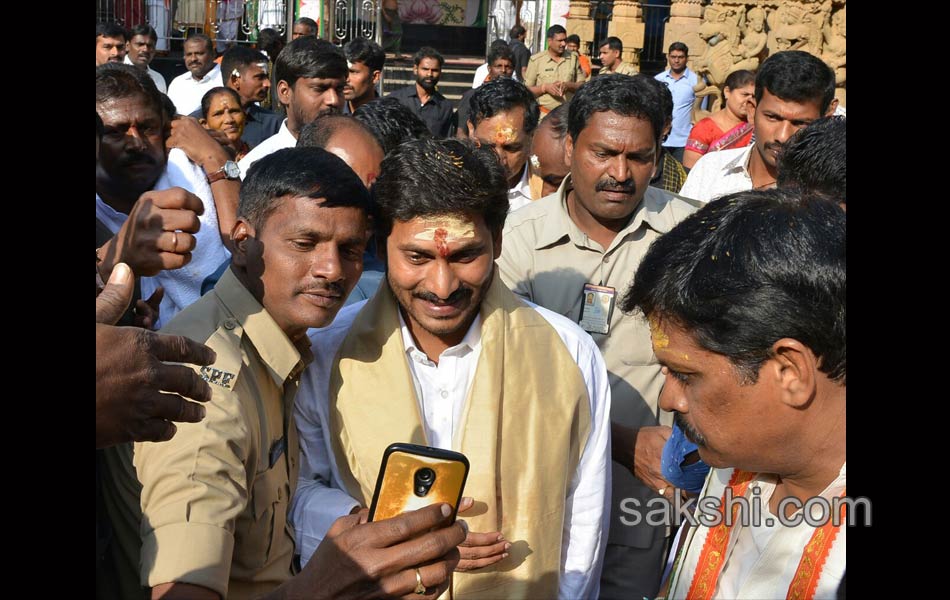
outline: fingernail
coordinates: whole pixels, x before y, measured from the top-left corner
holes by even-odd
[[[440,509],[443,516],[446,517],[450,516],[452,512],[452,509],[450,505],[446,503],[443,503]]]
[[[122,284],[127,283],[131,277],[131,269],[124,263],[118,263],[113,269],[109,279],[109,283]]]
[[[497,537],[496,541],[500,542],[501,541],[504,539],[503,534],[499,534]]]
[[[462,519],[458,519],[460,520],[457,520],[457,523],[461,525],[467,535],[468,531],[469,533],[469,527],[466,521]]]
[[[507,553],[503,553],[502,558],[507,558],[509,555],[509,553],[505,552]]]
[[[203,406],[199,405],[198,407],[199,411],[199,419],[203,419],[206,415],[206,410]]]
[[[505,550],[509,550],[511,548],[511,544],[510,543],[506,543],[505,546]]]

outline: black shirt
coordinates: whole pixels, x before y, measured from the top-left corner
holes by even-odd
[[[393,91],[389,96],[396,98],[425,122],[432,135],[438,138],[444,138],[454,136],[455,130],[455,115],[450,101],[437,91],[434,90],[426,104],[421,105],[415,84]]]
[[[526,69],[531,56],[530,52],[527,48],[524,43],[518,40],[511,40],[509,44],[515,59],[515,71],[518,75],[519,79],[523,78],[524,69]]]
[[[471,111],[471,99],[477,90],[477,88],[466,90],[459,102],[457,113],[457,128],[461,129],[464,137],[468,137],[468,121]]]

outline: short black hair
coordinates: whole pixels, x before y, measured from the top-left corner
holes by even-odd
[[[810,102],[818,102],[821,115],[826,112],[834,98],[835,88],[835,73],[825,62],[805,51],[789,50],[770,55],[759,68],[755,82],[755,97],[757,104],[762,98],[765,90],[783,100],[801,103]]]
[[[782,338],[792,338],[809,347],[819,359],[819,369],[833,380],[844,383],[846,374],[846,213],[835,203],[823,198],[812,198],[790,190],[774,189],[733,193],[714,200],[653,242],[636,271],[633,282],[619,305],[624,312],[638,311],[650,319],[667,320],[688,332],[702,349],[725,356],[732,362],[745,383],[754,383],[763,363],[771,357],[773,343]]]
[[[397,98],[384,97],[372,100],[358,107],[353,116],[357,120],[365,124],[369,128],[381,145],[386,156],[402,143],[407,141],[431,137],[431,133],[425,123],[410,109],[402,104]]]
[[[609,111],[625,116],[631,116],[646,120],[652,125],[654,137],[659,145],[667,118],[658,89],[650,77],[640,74],[632,76],[618,74],[607,77],[596,77],[579,88],[570,102],[568,117],[568,129],[572,140],[576,143],[580,134],[594,113]]]
[[[229,81],[234,71],[238,70],[238,76],[242,75],[247,66],[252,64],[267,63],[267,57],[259,51],[240,45],[234,45],[224,52],[220,65],[222,80],[225,84]]]
[[[259,232],[263,227],[268,217],[285,197],[307,197],[315,199],[325,199],[322,205],[328,208],[341,207],[353,207],[361,209],[368,215],[370,210],[370,195],[361,181],[349,166],[340,158],[320,148],[306,147],[283,148],[252,163],[240,188],[240,199],[237,216],[244,218]]]
[[[565,40],[566,43],[571,44],[569,43],[574,43],[580,46],[581,41],[579,36],[576,34],[572,34],[568,36],[567,36]]]
[[[145,23],[141,23],[131,28],[129,32],[129,42],[131,38],[139,35],[149,37],[153,42],[157,43],[158,39],[157,33],[153,27]]]
[[[821,193],[838,202],[846,203],[846,117],[829,116],[815,120],[789,138],[783,145],[778,157],[777,166],[777,187],[782,188],[796,188],[805,193]]]
[[[676,41],[678,42],[674,42],[669,46],[667,54],[669,54],[675,51],[681,51],[688,56],[689,54],[689,50],[686,44],[682,42]]]
[[[267,53],[271,61],[276,60],[277,56],[284,45],[284,42],[278,31],[272,28],[264,28],[258,34],[257,45],[258,49]]]
[[[668,85],[664,82],[646,76],[643,81],[652,85],[656,92],[662,113],[664,116],[664,131],[668,124],[672,123],[674,104],[673,97]]]
[[[343,49],[346,59],[353,63],[360,62],[368,66],[371,71],[383,71],[385,63],[385,54],[382,48],[375,42],[362,38],[355,38],[346,44]]]
[[[100,116],[97,111],[96,116],[96,136],[100,141],[104,133],[104,124]]]
[[[417,218],[441,215],[475,215],[483,217],[487,227],[495,236],[501,232],[509,209],[508,186],[504,169],[494,152],[485,148],[478,148],[470,141],[457,138],[437,139],[430,138],[410,141],[399,146],[383,160],[379,177],[374,184],[374,196],[377,208],[377,232],[383,240],[391,233],[394,221],[406,222]]]
[[[510,78],[497,78],[489,81],[476,89],[470,100],[470,110],[468,120],[475,128],[481,121],[509,111],[519,106],[524,109],[524,117],[523,128],[526,133],[532,133],[538,125],[540,109],[534,95],[525,85]]]
[[[509,31],[510,36],[510,40],[514,40],[521,36],[521,35],[526,33],[526,28],[520,25],[515,24]]]
[[[203,41],[206,45],[208,51],[213,57],[215,53],[214,48],[214,44],[211,38],[207,35],[200,32],[196,32],[191,34],[185,39],[184,43],[192,42],[197,41]]]
[[[207,119],[211,104],[211,103],[215,96],[222,94],[230,95],[237,103],[239,107],[242,105],[240,96],[234,89],[224,86],[217,86],[207,91],[203,96],[201,100],[201,110],[203,119]]]
[[[364,132],[372,139],[377,140],[371,129],[351,115],[326,113],[320,115],[315,119],[302,127],[297,140],[296,147],[312,147],[325,148],[330,138],[340,130],[349,127],[353,127]]]
[[[314,19],[307,17],[299,17],[294,21],[293,25],[305,25],[311,29],[311,35],[316,35],[318,32],[318,25]]]
[[[119,38],[129,41],[129,35],[127,30],[123,27],[115,23],[97,23],[96,28],[96,38],[102,37]]]
[[[552,132],[552,136],[557,140],[563,140],[568,134],[568,115],[570,102],[565,102],[549,112],[542,123],[550,127]]]
[[[606,45],[612,50],[615,50],[619,52],[623,52],[623,43],[621,39],[615,36],[610,36],[600,42],[597,47],[599,51],[599,49]]]
[[[348,74],[348,69],[343,52],[340,48],[325,40],[310,36],[303,36],[287,44],[276,59],[274,69],[274,82],[285,81],[292,89],[299,78],[338,78],[345,79]]]
[[[153,80],[146,72],[128,64],[111,62],[96,67],[96,98],[97,106],[111,100],[130,98],[140,96],[144,98],[146,102],[159,116],[166,124],[168,120],[163,103],[164,94],[158,91]]]
[[[546,38],[550,39],[559,34],[567,34],[566,30],[562,25],[556,24],[549,27],[546,32]]]
[[[432,47],[428,46],[422,46],[415,54],[413,58],[414,65],[418,66],[423,59],[429,58],[437,60],[440,68],[444,65],[444,58],[439,51]]]
[[[489,66],[493,65],[498,59],[508,59],[514,66],[515,60],[512,49],[506,44],[502,46],[500,45],[491,48],[487,56],[487,60],[486,61]]]

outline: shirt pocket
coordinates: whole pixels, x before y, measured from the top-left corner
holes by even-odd
[[[255,569],[264,567],[269,562],[274,551],[279,545],[279,537],[285,535],[290,490],[289,483],[283,461],[278,461],[274,467],[257,474],[252,486],[251,515],[241,542],[242,556],[234,559],[239,560],[249,568]]]

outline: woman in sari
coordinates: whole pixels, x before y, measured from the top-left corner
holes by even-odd
[[[203,96],[201,105],[202,117],[198,122],[208,130],[216,130],[223,133],[228,142],[224,147],[234,154],[234,160],[237,161],[244,157],[250,150],[248,144],[241,139],[246,121],[246,115],[241,105],[240,97],[233,89],[225,87],[214,87]]]
[[[727,77],[723,87],[724,107],[709,117],[702,119],[693,126],[685,146],[683,165],[687,169],[692,168],[702,155],[708,152],[731,148],[739,148],[749,145],[752,137],[753,127],[749,120],[749,108],[754,105],[754,88],[755,76],[753,72],[746,70],[736,70]]]

